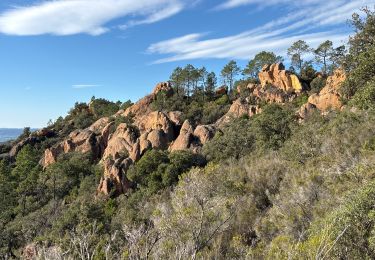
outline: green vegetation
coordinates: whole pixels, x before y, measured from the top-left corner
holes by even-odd
[[[314,51],[321,66],[322,74],[329,74],[335,66],[344,65],[349,75],[342,88],[348,109],[330,112],[323,116],[315,112],[300,124],[295,116],[296,110],[307,101],[308,94],[318,93],[326,83],[326,75],[316,77],[316,67],[302,59],[303,53],[310,49],[302,40],[294,44],[289,51],[303,81],[309,83],[310,90],[284,105],[261,103],[261,114],[234,119],[217,131],[213,139],[195,152],[150,149],[125,172],[131,184],[129,191],[116,197],[104,196],[96,190],[104,171],[100,163],[91,161],[91,154],[73,153],[60,156],[55,164],[44,169],[38,164],[44,149],[75,129],[85,127],[103,116],[111,117],[115,125],[127,123],[137,131],[132,116],[112,118],[113,113],[130,106],[130,100],[122,104],[93,98],[90,104],[77,103],[66,118],[60,118],[49,127],[59,132],[59,136],[43,140],[38,145],[25,145],[13,161],[6,158],[0,159],[0,257],[6,259],[21,259],[25,247],[36,248],[36,259],[291,259],[375,259],[375,253],[375,82],[375,46],[375,13],[365,8],[366,17],[352,16],[357,33],[350,39],[348,54],[342,46],[335,49],[329,41],[323,43]],[[217,81],[214,73],[189,65],[174,70],[170,79],[175,94],[160,92],[151,105],[156,110],[183,112],[183,117],[197,124],[212,124],[224,114],[234,99],[239,97],[246,98],[246,92],[236,93],[233,87],[257,81],[255,74],[265,62],[280,60],[275,54],[262,52],[249,62],[245,73],[249,78],[237,80],[239,69],[235,61],[226,65],[222,76],[228,87],[228,91],[216,93]],[[30,129],[25,129],[24,138],[30,136]]]

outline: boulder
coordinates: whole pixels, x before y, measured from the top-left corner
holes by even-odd
[[[62,144],[59,144],[49,148],[44,151],[44,155],[41,160],[40,163],[44,168],[56,162],[59,155],[65,152]]]
[[[109,138],[108,144],[105,150],[103,155],[103,159],[111,158],[115,160],[120,158],[124,158],[128,157],[133,150],[138,138],[138,134],[134,128],[129,126],[125,123],[121,123],[116,130]]]
[[[176,140],[170,145],[169,150],[170,151],[186,150],[189,149],[194,137],[193,134],[194,132],[193,127],[189,121],[187,120],[186,119],[181,128],[180,133]]]
[[[183,124],[182,117],[182,112],[180,111],[172,111],[168,113],[168,117],[172,123],[176,125],[177,126],[181,126]]]
[[[101,118],[92,124],[88,129],[89,130],[93,132],[98,134],[98,133],[102,132],[105,127],[109,124],[110,120],[110,118],[108,117],[105,117]]]
[[[285,92],[290,93],[294,92],[297,93],[302,91],[302,85],[297,76],[286,70],[282,63],[278,63],[270,65],[265,65],[262,69],[258,76],[263,88],[267,85],[271,85],[284,91]]]
[[[140,145],[140,152],[141,156],[148,150],[152,148],[152,144],[151,143],[148,139],[148,136],[149,132],[146,132],[142,134],[139,139]]]
[[[124,111],[121,110],[116,113],[116,116],[132,116],[135,122],[142,120],[145,116],[151,112],[153,111],[150,107],[151,104],[154,100],[154,95],[148,95],[141,99],[131,106],[129,107]]]
[[[206,143],[211,140],[214,136],[216,132],[216,129],[214,125],[198,125],[194,131],[194,136],[199,140],[202,145]]]
[[[228,123],[234,118],[238,118],[242,116],[248,116],[250,117],[260,112],[260,109],[258,105],[253,105],[249,104],[249,100],[244,98],[239,98],[233,102],[228,112],[215,123],[215,125],[219,128]]]
[[[340,90],[342,84],[346,78],[345,70],[339,69],[334,72],[332,76],[328,77],[325,87],[318,94],[314,94],[309,97],[308,102],[309,103],[314,105],[322,112],[326,111],[330,109],[339,110],[343,105],[341,101]]]
[[[126,176],[126,172],[132,164],[134,162],[129,158],[121,158],[116,160],[108,159],[103,162],[104,170],[104,176],[101,178],[100,183],[97,189],[98,193],[102,193],[108,196],[114,190],[114,195],[118,195],[122,193],[126,193],[132,186],[132,184]]]
[[[169,82],[161,82],[163,83],[158,83],[151,94],[144,97],[128,108],[125,111],[121,110],[116,113],[117,117],[118,115],[127,116],[132,116],[135,121],[142,121],[146,115],[147,115],[152,112],[152,110],[150,106],[155,99],[156,95],[160,92],[163,91],[169,96],[173,94],[173,89],[170,84]]]
[[[166,136],[168,141],[172,141],[175,137],[174,129],[174,125],[173,123],[165,113],[158,111],[154,111],[152,112],[151,112],[141,120],[137,122],[136,123],[141,133],[154,130],[163,130]]]
[[[154,129],[148,134],[147,139],[150,143],[153,149],[167,149],[168,147],[168,140],[166,135],[163,130],[159,129]]]

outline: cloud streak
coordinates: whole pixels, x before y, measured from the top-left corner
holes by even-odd
[[[162,63],[185,60],[213,58],[226,59],[234,58],[237,59],[248,59],[253,57],[257,53],[261,51],[272,51],[285,56],[287,48],[295,41],[302,39],[308,42],[312,47],[316,47],[322,42],[328,39],[333,41],[336,45],[345,43],[349,35],[350,30],[339,30],[338,26],[346,23],[351,16],[353,12],[366,5],[375,4],[375,0],[334,0],[330,1],[316,0],[306,0],[302,1],[288,0],[270,0],[265,4],[273,5],[285,4],[289,12],[278,18],[270,21],[259,27],[238,34],[220,38],[215,38],[207,39],[206,34],[194,33],[152,44],[147,48],[148,53],[166,56],[155,61],[154,63]],[[229,0],[218,6],[220,9],[231,8],[244,5],[252,4],[256,6],[264,6],[264,0]],[[305,5],[303,9],[300,9],[301,5]]]
[[[48,34],[57,35],[70,35],[83,33],[93,35],[99,35],[111,30],[107,25],[110,21],[121,18],[127,18],[132,17],[132,20],[125,22],[124,28],[131,26],[142,24],[150,24],[170,17],[182,11],[186,4],[181,0],[80,0],[57,0],[53,1],[47,1],[29,6],[25,7],[18,7],[4,12],[0,14],[0,33],[19,36]]]
[[[92,84],[75,84],[77,85],[72,85],[72,88],[75,89],[85,89],[90,88],[99,87],[102,85]]]

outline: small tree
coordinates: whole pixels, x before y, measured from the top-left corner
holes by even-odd
[[[328,61],[332,55],[333,53],[333,45],[332,41],[327,40],[319,45],[317,49],[314,50],[315,58],[317,62],[318,63],[323,65],[323,73],[326,74],[327,72],[327,65]]]
[[[298,40],[297,42],[294,42],[290,48],[289,47],[287,53],[290,58],[291,58],[292,66],[293,66],[299,69],[299,71],[300,73],[303,66],[303,55],[304,55],[310,52],[311,50],[309,46],[306,42],[302,40]]]
[[[228,86],[230,90],[231,91],[233,87],[236,76],[240,73],[240,69],[237,64],[236,61],[232,60],[226,65],[225,65],[221,72],[221,76],[223,80],[224,84]]]

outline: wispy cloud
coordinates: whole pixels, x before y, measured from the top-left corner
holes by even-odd
[[[92,84],[76,84],[71,86],[73,87],[71,88],[78,89],[83,89],[90,88],[99,87],[102,85]]]
[[[330,1],[322,0],[270,0],[266,1],[262,0],[227,0],[217,6],[216,5],[216,9],[229,9],[247,5],[252,5],[260,7],[266,7],[270,6],[283,5],[284,7],[288,6],[288,7],[292,6],[302,8],[300,7],[309,6],[320,6],[324,4],[333,3],[337,5],[338,4],[348,3],[353,2],[353,0],[328,0]],[[355,3],[356,2],[361,2],[365,4],[372,1],[368,1],[362,0],[358,1],[354,0]]]
[[[52,1],[45,1],[23,7],[18,7],[4,12],[0,14],[0,33],[15,35],[39,35],[43,34],[68,35],[83,33],[94,35],[99,35],[109,31],[108,23],[115,19],[128,17],[132,17],[131,21],[126,22],[125,27],[143,24],[150,24],[165,19],[178,13],[187,5],[188,0],[86,0],[56,0]]]
[[[338,26],[346,23],[354,11],[358,11],[362,7],[366,5],[375,4],[375,0],[334,0],[328,1],[324,0],[269,0],[265,2],[262,0],[228,0],[218,7],[223,8],[232,8],[243,5],[252,4],[259,6],[267,4],[270,5],[275,5],[284,3],[289,11],[282,16],[266,23],[259,27],[238,34],[220,38],[207,38],[205,34],[199,33],[194,33],[179,37],[155,43],[148,47],[148,53],[168,56],[157,60],[153,63],[161,63],[185,60],[208,58],[225,58],[248,59],[252,57],[257,53],[264,50],[269,51],[273,51],[282,55],[286,55],[286,49],[295,41],[301,39],[306,40],[312,47],[316,47],[322,42],[328,39],[332,40],[336,45],[344,43],[349,35],[350,30],[340,30]],[[305,5],[303,9],[300,9],[301,5]]]

